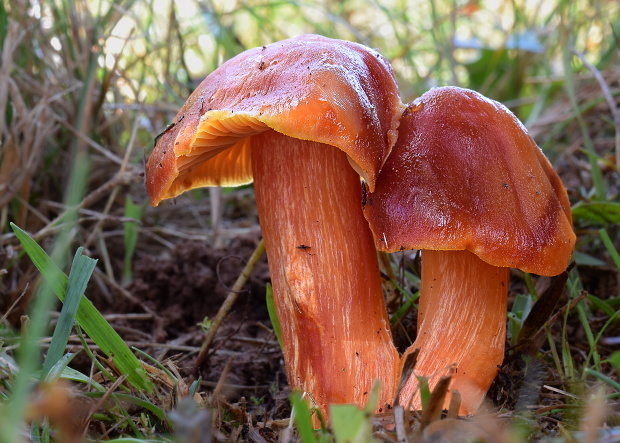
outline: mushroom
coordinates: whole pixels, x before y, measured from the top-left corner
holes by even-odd
[[[430,377],[430,387],[454,368],[451,390],[459,390],[462,398],[460,415],[472,414],[479,407],[503,360],[505,339],[507,292],[510,267],[541,275],[553,276],[565,271],[575,244],[570,207],[566,191],[549,162],[516,117],[504,106],[473,91],[454,87],[443,87],[430,90],[408,106],[401,120],[398,140],[378,178],[374,192],[369,193],[364,211],[373,231],[378,249],[389,252],[413,249],[421,249],[421,283],[418,315],[417,338],[404,355],[420,349],[414,373],[419,376]],[[419,408],[418,379],[412,375],[401,391],[399,403]]]
[[[197,87],[166,131],[158,137],[146,168],[146,186],[154,206],[189,189],[205,186],[234,186],[254,182],[259,217],[270,268],[277,314],[281,325],[284,358],[290,387],[306,391],[325,415],[329,403],[365,404],[375,380],[382,381],[379,409],[393,401],[400,360],[391,337],[373,238],[362,212],[360,174],[373,190],[376,177],[396,138],[398,119],[404,110],[391,67],[380,54],[361,45],[314,35],[306,35],[249,50],[222,64]]]

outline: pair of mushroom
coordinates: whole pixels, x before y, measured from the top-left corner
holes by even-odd
[[[566,192],[550,164],[516,118],[505,107],[474,92],[452,87],[433,89],[408,106],[403,106],[391,66],[379,53],[361,45],[314,35],[306,35],[246,51],[225,63],[207,77],[191,95],[171,125],[159,136],[147,166],[147,188],[153,205],[197,187],[239,185],[254,182],[258,211],[270,268],[288,378],[291,387],[307,392],[324,414],[333,402],[364,405],[377,378],[382,384],[378,410],[385,410],[394,402],[404,360],[393,346],[375,248],[385,251],[422,248],[422,278],[417,339],[407,352],[420,348],[415,374],[430,377],[431,387],[444,372],[455,369],[451,387],[462,393],[461,415],[476,411],[503,360],[509,266],[544,275],[557,275],[565,269],[575,242]],[[400,392],[399,402],[420,408],[416,376],[412,376]],[[360,175],[364,182],[360,204]]]

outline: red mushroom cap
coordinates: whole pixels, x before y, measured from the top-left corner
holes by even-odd
[[[549,162],[519,121],[506,107],[473,91],[454,87],[444,87],[431,90],[409,105],[400,123],[398,141],[377,180],[375,191],[368,195],[365,213],[375,236],[378,249],[393,251],[405,249],[469,250],[488,263],[496,266],[517,268],[541,275],[557,275],[566,268],[575,243],[570,206],[565,188]]]
[[[403,108],[392,68],[380,54],[359,44],[312,35],[305,35],[249,50],[225,63],[209,75],[190,96],[170,127],[159,136],[147,166],[147,188],[153,205],[193,188],[208,186],[232,186],[251,182],[251,136],[271,128],[287,136],[333,145],[348,154],[351,164],[367,181],[372,190],[377,175],[395,140],[399,117]]]

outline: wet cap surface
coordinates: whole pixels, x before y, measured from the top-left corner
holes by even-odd
[[[317,141],[337,147],[347,153],[353,166],[373,189],[376,176],[395,140],[398,121],[403,108],[391,66],[380,54],[359,44],[312,35],[305,35],[246,51],[225,63],[207,77],[191,95],[167,131],[160,135],[147,165],[147,189],[155,206],[163,199],[173,197],[189,189],[205,186],[232,186],[251,182],[251,136],[270,129],[298,139]]]
[[[476,254],[483,260],[495,266],[513,267],[541,275],[557,275],[566,268],[575,243],[569,203],[565,189],[553,168],[522,125],[507,108],[472,91],[454,87],[432,89],[411,104],[400,124],[398,141],[378,178],[375,192],[368,192],[365,214],[370,223],[379,249],[389,251],[405,249],[468,250]]]

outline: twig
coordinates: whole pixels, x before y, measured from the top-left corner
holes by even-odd
[[[206,358],[207,353],[222,322],[230,310],[237,298],[241,290],[247,281],[256,265],[262,256],[265,250],[263,240],[261,240],[254,251],[245,267],[237,279],[234,285],[221,306],[218,312],[214,318],[205,338],[193,369],[193,375],[199,374],[201,368]]]
[[[103,406],[110,396],[121,384],[127,378],[123,375],[121,375],[104,394],[100,399],[88,412],[82,423],[83,427],[82,434],[84,437],[88,429],[88,425],[92,418],[95,413]]]
[[[409,441],[407,435],[408,435],[407,430],[409,427],[409,423],[405,424],[405,411],[402,405],[396,405],[394,408],[394,422],[397,438],[398,443],[406,443]]]
[[[29,283],[27,283],[23,291],[22,292],[13,303],[5,313],[0,319],[0,323],[3,323],[16,306],[23,298],[26,294],[28,290],[29,286]]]

